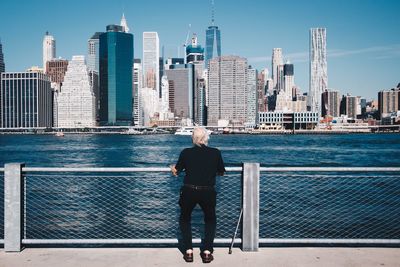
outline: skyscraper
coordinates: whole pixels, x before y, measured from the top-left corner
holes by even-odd
[[[322,93],[326,90],[328,85],[327,64],[326,36],[326,35],[326,28],[310,28],[310,75],[309,104],[312,112],[318,112],[321,116],[321,97]]]
[[[284,88],[280,88],[282,76],[282,68],[281,66],[283,65],[282,50],[281,48],[273,48],[272,59],[272,74],[273,84],[273,88],[279,90]]]
[[[87,65],[89,71],[96,71],[98,74],[99,72],[99,36],[103,33],[101,32],[96,32],[88,41],[88,46]]]
[[[58,127],[69,127],[73,128],[94,127],[96,124],[96,108],[95,97],[90,84],[89,75],[84,56],[73,56],[71,61],[69,62],[67,71],[65,75],[64,82],[61,88],[61,91],[58,96]]]
[[[247,70],[247,86],[246,90],[247,94],[247,110],[246,112],[247,116],[246,123],[250,126],[255,126],[258,120],[257,119],[258,110],[257,93],[257,70],[250,66]]]
[[[185,64],[183,65],[179,64],[170,66],[170,69],[164,71],[167,77],[169,85],[169,101],[170,109],[175,115],[175,117],[179,117],[181,119],[194,119],[194,93],[195,77],[194,68],[193,64]]]
[[[340,115],[340,96],[339,91],[335,90],[328,89],[323,92],[321,98],[322,96],[321,102],[322,100],[322,111],[321,109],[322,114],[321,114],[323,117],[327,115],[330,116],[335,117],[339,117]]]
[[[124,32],[123,27],[118,25],[108,25],[106,32],[100,35],[100,110],[100,122],[104,125],[131,125],[132,121],[132,79],[133,57],[134,52],[133,47],[134,38],[132,34]]]
[[[26,128],[41,127],[52,127],[53,106],[52,89],[51,89],[49,77],[41,72],[3,72],[1,75],[1,98],[2,102],[0,106],[1,108],[1,127],[6,128],[18,128],[22,127]]]
[[[5,72],[5,66],[4,57],[2,49],[2,44],[0,39],[0,75],[3,72]]]
[[[378,104],[379,116],[381,120],[383,117],[389,116],[391,113],[396,112],[400,109],[400,87],[396,88],[394,88],[390,90],[383,90],[378,92]]]
[[[144,87],[151,88],[156,91],[159,96],[159,78],[160,80],[159,73],[159,38],[157,32],[143,32],[143,75],[144,79],[143,81]]]
[[[0,40],[0,91],[1,89],[1,73],[4,72],[5,72],[5,66],[3,53],[2,48],[1,38]],[[1,124],[2,110],[1,106],[2,108],[2,96],[0,93],[0,126]]]
[[[217,125],[219,120],[230,120],[236,123],[244,124],[246,120],[247,108],[247,67],[248,69],[247,59],[235,56],[222,56],[209,60],[208,77],[208,95],[209,99],[208,106],[208,121],[207,125]]]
[[[62,59],[52,59],[54,60],[47,61],[46,66],[47,71],[47,75],[50,77],[50,81],[57,84],[61,86],[62,82],[63,84],[65,74],[67,70],[68,64],[68,60]]]
[[[214,25],[215,21],[214,16],[214,1],[212,1],[212,15],[211,24],[206,31],[206,42],[205,63],[205,68],[208,68],[208,64],[211,59],[215,57],[220,57],[221,55],[221,35],[220,31],[217,26]]]
[[[46,62],[51,60],[55,58],[56,56],[56,42],[53,36],[46,32],[46,33],[43,40],[43,68],[45,73],[47,73],[46,64]]]
[[[284,66],[283,74],[284,82],[283,90],[284,90],[286,94],[289,94],[292,98],[294,97],[292,94],[292,89],[294,85],[294,65],[292,64],[288,61]]]
[[[143,87],[142,82],[142,68],[141,59],[134,59],[133,74],[133,115],[134,125],[143,126],[143,118],[142,105],[140,101],[140,91]]]

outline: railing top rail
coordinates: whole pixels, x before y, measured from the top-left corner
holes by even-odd
[[[22,170],[24,172],[110,172],[108,173],[117,172],[170,172],[170,167],[23,167]],[[226,172],[238,172],[242,171],[242,167],[226,167]]]
[[[22,170],[24,172],[97,172],[114,173],[118,172],[122,173],[137,172],[169,172],[171,168],[167,167],[23,167]],[[260,172],[400,172],[400,167],[260,167]],[[226,167],[226,172],[242,172],[242,167]],[[4,172],[5,168],[0,168],[0,172]]]
[[[260,167],[260,171],[263,172],[400,172],[400,167]]]

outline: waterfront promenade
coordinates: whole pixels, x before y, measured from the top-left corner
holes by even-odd
[[[6,253],[1,249],[0,254],[0,267],[55,267],[108,267],[113,266],[117,267],[150,266],[203,266],[200,256],[195,254],[195,263],[184,263],[178,248],[30,248],[18,253]],[[374,267],[378,266],[393,267],[400,266],[400,248],[321,248],[303,247],[301,248],[260,248],[258,252],[243,252],[238,248],[233,249],[233,253],[229,256],[227,248],[217,248],[214,254],[216,259],[209,265],[214,266],[261,266],[284,267],[300,266],[331,267],[354,267],[358,266],[367,267]]]

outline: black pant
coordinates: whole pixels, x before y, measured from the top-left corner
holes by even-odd
[[[216,191],[213,189],[194,189],[186,187],[182,187],[180,195],[179,204],[181,208],[180,220],[179,221],[181,233],[182,233],[183,243],[185,250],[193,249],[192,242],[191,215],[194,208],[198,203],[201,208],[204,215],[205,229],[204,250],[209,250],[212,254],[216,227],[216,214],[215,210],[216,204]]]

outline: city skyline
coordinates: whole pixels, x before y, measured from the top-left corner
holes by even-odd
[[[300,87],[302,92],[309,92],[309,67],[308,34],[310,27],[327,27],[327,50],[329,81],[329,88],[339,90],[342,95],[348,93],[376,99],[378,90],[393,88],[398,82],[400,67],[397,62],[400,57],[400,37],[398,33],[400,26],[396,12],[400,6],[399,1],[335,1],[321,3],[309,0],[280,3],[259,1],[248,2],[240,1],[231,6],[228,1],[215,1],[215,24],[221,31],[222,55],[235,55],[247,58],[248,63],[259,70],[268,67],[270,74],[272,48],[282,48],[284,60],[289,59],[296,67],[296,84]],[[112,5],[102,1],[86,1],[79,4],[76,0],[65,6],[45,0],[40,7],[31,2],[17,3],[8,0],[3,3],[4,10],[8,10],[0,19],[2,25],[11,25],[0,30],[0,37],[2,42],[6,71],[24,71],[33,65],[41,66],[42,56],[41,46],[44,34],[48,30],[57,41],[57,56],[70,60],[73,55],[87,55],[87,40],[97,31],[103,31],[106,25],[119,23],[123,12],[135,39],[135,53],[139,59],[142,51],[142,32],[147,31],[157,31],[160,37],[160,49],[164,45],[166,57],[176,57],[179,51],[182,57],[184,53],[183,45],[190,25],[191,33],[197,33],[200,45],[205,46],[205,31],[211,24],[211,1],[205,0],[196,6],[196,12],[185,12],[185,6],[178,1],[166,3],[157,0],[152,6],[144,2],[136,2],[120,1]],[[60,10],[66,14],[74,13],[74,16],[60,16]],[[25,28],[33,22],[34,27]],[[43,17],[43,7],[47,13]],[[96,12],[96,16],[87,15]],[[25,34],[14,34],[19,31]]]

